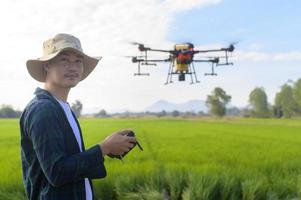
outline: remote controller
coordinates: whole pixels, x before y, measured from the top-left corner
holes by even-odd
[[[143,150],[143,149],[139,142],[137,140],[134,144],[134,145],[129,151],[125,152],[121,155],[118,155],[108,154],[109,157],[114,158],[120,159],[122,162],[123,157],[124,157],[137,145],[142,152]],[[130,131],[130,132],[126,134],[126,136],[131,137],[135,137],[135,133],[132,131]]]

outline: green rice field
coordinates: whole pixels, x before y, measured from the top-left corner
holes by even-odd
[[[274,200],[282,199],[289,200],[301,199],[301,119],[218,119],[199,119],[80,119],[86,147],[87,148],[97,143],[116,130],[131,128],[136,132],[137,138],[144,148],[142,152],[137,148],[133,149],[124,159],[124,163],[117,159],[105,158],[108,175],[105,179],[94,180],[94,188],[97,198],[103,200],[115,199],[130,200],[142,199],[149,200],[163,199],[180,200]],[[23,187],[21,169],[19,140],[20,142],[18,119],[2,119],[0,123],[0,199],[26,199]]]

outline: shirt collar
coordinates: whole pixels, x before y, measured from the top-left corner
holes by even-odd
[[[65,104],[68,104],[68,102],[65,102],[59,99],[53,95],[48,91],[44,89],[42,89],[39,87],[37,87],[34,93],[36,96],[40,98],[44,98],[59,101],[57,102],[61,102]]]
[[[41,98],[54,99],[54,98],[51,94],[51,93],[46,90],[42,89],[38,87],[37,87],[34,93],[35,95]]]

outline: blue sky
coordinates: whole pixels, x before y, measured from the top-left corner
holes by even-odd
[[[301,16],[300,11],[301,5],[301,1],[288,1],[274,0],[261,1],[255,0],[251,1],[225,0],[217,4],[194,9],[189,11],[176,14],[168,34],[167,39],[175,43],[185,41],[189,41],[199,45],[221,44],[226,45],[231,42],[239,42],[236,46],[236,51],[255,51],[264,54],[275,54],[289,52],[300,52],[301,42]],[[291,59],[289,58],[284,60],[266,59],[256,61],[252,59],[248,59],[235,62],[234,66],[222,71],[219,75],[228,80],[238,80],[232,84],[217,80],[216,84],[210,87],[219,86],[224,87],[228,93],[235,92],[234,99],[240,95],[245,97],[245,103],[240,102],[235,105],[241,106],[248,104],[248,96],[246,91],[250,92],[256,87],[262,87],[266,90],[270,103],[274,103],[274,96],[281,86],[289,80],[295,81],[301,77],[301,70],[300,59]],[[232,56],[237,57],[235,51]],[[204,82],[208,80],[203,78]]]
[[[183,39],[192,41],[198,44],[225,43],[239,41],[238,48],[246,48],[253,43],[257,43],[262,45],[262,50],[268,52],[291,51],[300,49],[301,43],[300,37],[301,29],[301,17],[300,15],[301,1],[293,0],[288,1],[278,0],[268,0],[264,1],[256,0],[225,0],[218,4],[207,6],[176,14],[170,32],[169,30],[168,39],[175,42],[181,42]]]
[[[89,112],[101,109],[105,109],[110,112],[125,110],[140,111],[159,100],[164,100],[176,103],[182,103],[195,99],[206,100],[207,95],[216,87],[221,87],[232,96],[231,104],[240,107],[248,105],[248,96],[255,87],[264,87],[270,103],[274,103],[274,97],[282,85],[289,80],[297,81],[301,76],[301,42],[299,38],[301,34],[301,1],[293,0],[288,1],[274,0],[259,1],[219,0],[89,0],[66,0],[58,2],[51,0],[2,0],[0,10],[0,21],[2,28],[0,34],[0,38],[3,38],[0,51],[0,89],[1,95],[0,104],[9,104],[21,111],[32,97],[33,92],[37,86],[43,87],[43,84],[32,79],[27,72],[25,64],[27,60],[37,58],[42,55],[42,42],[59,33],[68,33],[76,36],[81,40],[85,54],[93,56],[102,56],[103,58],[90,76],[71,91],[68,99],[69,103],[79,100],[84,104],[84,112]],[[218,77],[206,77],[202,74],[210,70],[209,64],[200,64],[195,67],[201,84],[190,85],[189,81],[179,82],[165,86],[168,64],[152,68],[146,67],[142,70],[152,75],[148,77],[133,77],[138,68],[125,55],[139,55],[137,48],[128,44],[132,41],[138,41],[155,48],[171,49],[175,43],[188,42],[194,43],[197,48],[218,48],[227,46],[231,42],[239,42],[233,54],[234,65],[217,68]]]

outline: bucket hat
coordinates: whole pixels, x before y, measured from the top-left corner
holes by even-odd
[[[82,56],[83,56],[83,62],[84,70],[82,75],[81,80],[84,80],[94,69],[98,63],[101,57],[91,57],[87,55],[83,52],[81,44],[79,39],[72,35],[63,33],[59,33],[54,37],[47,40],[43,43],[43,56],[39,58],[35,59],[31,59],[26,62],[27,69],[30,75],[36,80],[40,82],[45,82],[46,78],[46,72],[43,67],[47,61],[52,59],[64,51],[71,51]]]

